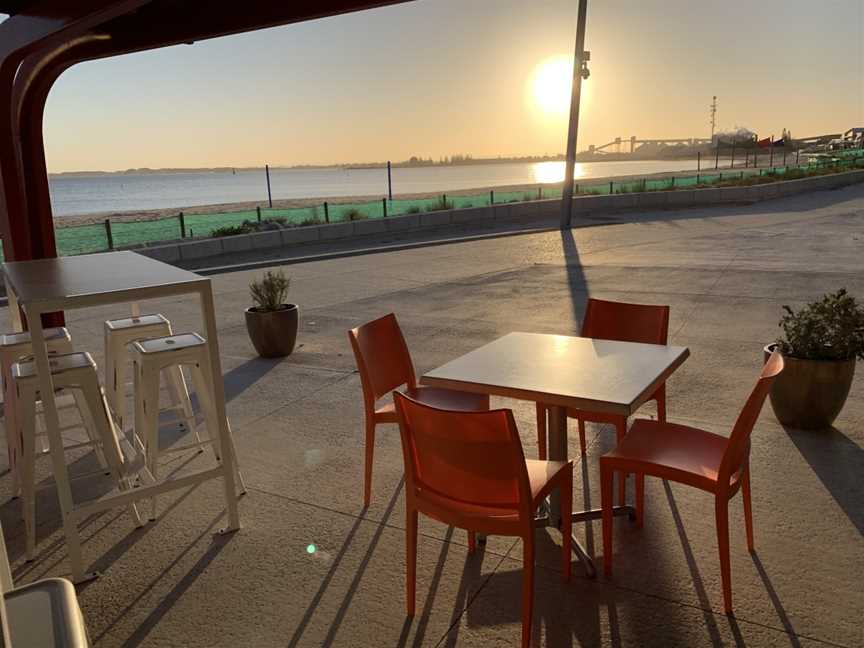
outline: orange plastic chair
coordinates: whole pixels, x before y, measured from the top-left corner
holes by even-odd
[[[381,398],[404,385],[409,396],[422,402],[446,409],[473,411],[489,409],[489,396],[418,385],[409,351],[395,315],[391,313],[348,332],[361,379],[364,400],[365,418],[365,462],[364,505],[369,506],[371,499],[371,488],[375,434],[377,424],[398,424],[394,403],[377,404]]]
[[[394,398],[399,419],[406,473],[407,597],[407,614],[412,617],[415,612],[418,513],[468,531],[469,553],[476,550],[476,533],[522,537],[523,544],[522,645],[528,647],[530,640],[533,600],[535,511],[554,488],[561,488],[562,544],[563,579],[568,582],[571,574],[572,496],[573,462],[525,460],[517,427],[511,409],[501,409],[484,412],[459,412],[440,409],[426,405],[397,392]]]
[[[618,470],[636,474],[636,523],[641,527],[644,522],[644,476],[648,475],[688,485],[714,494],[716,522],[725,613],[731,613],[732,607],[728,519],[728,502],[740,488],[743,498],[747,544],[750,552],[754,552],[749,465],[750,437],[774,378],[783,370],[783,357],[776,351],[765,365],[728,438],[692,427],[648,420],[636,420],[625,438],[614,450],[600,457],[604,558],[604,568],[607,578],[612,576],[612,499],[613,473]]]
[[[667,345],[670,310],[669,306],[647,305],[602,300],[590,298],[587,304],[580,336],[597,339]],[[617,440],[620,444],[627,430],[627,417],[613,414],[580,410],[570,408],[567,412],[568,417],[577,419],[582,455],[586,453],[585,421],[615,425]],[[546,459],[547,407],[538,403],[536,412],[538,436],[539,458]],[[666,395],[664,382],[649,399],[657,402],[658,421],[666,421]],[[626,498],[626,474],[621,474],[619,486],[619,504],[624,506]]]

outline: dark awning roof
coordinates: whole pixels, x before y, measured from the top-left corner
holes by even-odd
[[[294,0],[290,2],[271,0],[245,0],[241,3],[231,0],[152,0],[136,10],[121,15],[98,26],[91,32],[111,36],[111,46],[99,48],[107,55],[149,49],[271,27],[366,9],[401,3],[411,0]],[[61,18],[67,6],[70,13],[75,13],[74,2],[47,2],[43,0],[0,0],[0,13],[18,14],[43,13],[47,5],[51,18]],[[91,1],[87,4],[107,8],[118,3],[108,0],[100,3]]]

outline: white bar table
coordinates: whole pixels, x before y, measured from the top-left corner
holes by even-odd
[[[97,575],[84,573],[78,522],[95,512],[121,506],[165,492],[182,488],[214,478],[223,478],[228,518],[227,531],[238,530],[240,525],[235,484],[235,462],[225,408],[225,397],[211,283],[209,279],[132,252],[125,251],[28,261],[3,263],[2,267],[11,312],[19,306],[24,310],[30,330],[51,453],[52,466],[59,497],[73,580],[79,582]],[[216,467],[197,471],[77,505],[73,502],[59,427],[59,420],[41,319],[44,313],[173,296],[198,295],[215,379],[213,389],[219,424],[220,462]]]
[[[555,335],[513,332],[423,375],[421,384],[530,401],[549,405],[548,428],[549,460],[564,461],[568,460],[567,408],[631,416],[689,356],[689,350],[684,347],[631,343]],[[560,493],[555,491],[550,498],[549,515],[538,519],[538,525],[560,527]],[[574,537],[573,548],[591,578],[596,572],[592,560]],[[572,513],[574,523],[601,518],[601,508]],[[614,514],[633,516],[633,507],[615,506]]]

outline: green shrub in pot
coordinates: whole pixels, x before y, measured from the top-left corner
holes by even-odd
[[[254,347],[261,357],[279,357],[286,356],[293,352],[296,341],[299,319],[299,310],[296,304],[286,303],[290,285],[290,278],[286,277],[282,270],[267,271],[261,279],[253,281],[250,285],[250,293],[254,306],[247,309],[245,315],[247,330]]]
[[[772,407],[779,421],[785,425],[803,429],[822,429],[830,426],[842,410],[851,387],[857,358],[864,358],[864,308],[843,288],[806,305],[797,311],[786,305],[780,323],[783,334],[776,342],[765,349],[766,354],[778,348],[787,361],[785,370],[775,381],[771,394]]]

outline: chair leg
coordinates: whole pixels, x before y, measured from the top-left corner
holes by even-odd
[[[614,472],[611,467],[601,461],[601,495],[604,561],[604,573],[606,578],[611,578],[612,572],[612,545],[613,519],[612,510],[613,488],[613,478]]]
[[[619,487],[618,502],[620,506],[626,505],[626,488],[628,473],[619,470]],[[626,434],[627,428],[627,419],[623,417],[615,422],[617,443],[621,442]]]
[[[643,528],[644,524],[644,490],[645,478],[644,474],[638,473],[635,476],[636,501],[635,503],[637,528]]]
[[[418,512],[409,508],[407,511],[406,532],[406,612],[409,617],[413,617],[415,613],[416,591],[416,572],[417,552]]]
[[[373,420],[367,419],[365,433],[365,462],[364,485],[364,507],[369,507],[371,500],[372,473],[373,465],[375,437],[375,424]]]
[[[573,473],[570,469],[565,476],[561,488],[561,498],[560,503],[562,543],[562,577],[565,583],[570,581],[572,573],[572,517],[573,487]]]
[[[744,510],[745,523],[748,551],[752,553],[755,551],[753,528],[750,476],[749,465],[747,465],[744,470],[742,477],[741,487]]]
[[[547,411],[545,406],[540,403],[536,403],[536,416],[538,447],[538,460],[547,460]]]
[[[728,499],[720,496],[715,496],[715,513],[718,542],[722,586],[724,603],[724,611],[727,615],[732,613],[731,574],[728,517]]]
[[[532,628],[533,607],[534,599],[534,583],[535,555],[533,530],[523,538],[523,572],[522,595],[522,648],[528,648],[530,645],[530,640]]]
[[[476,533],[472,531],[468,531],[467,536],[468,534],[468,553],[473,555],[476,551]]]
[[[585,422],[582,418],[577,419],[578,423],[578,429],[580,445],[580,451],[583,456],[587,453],[586,434],[586,429]]]

